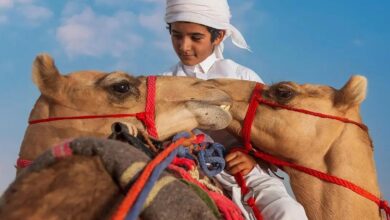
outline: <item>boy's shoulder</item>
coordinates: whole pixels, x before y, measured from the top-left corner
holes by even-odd
[[[259,76],[256,72],[251,69],[236,62],[230,59],[220,59],[215,62],[218,64],[216,65],[225,67],[231,71],[233,70],[236,74],[238,79],[246,80],[255,81],[263,83],[262,79]]]

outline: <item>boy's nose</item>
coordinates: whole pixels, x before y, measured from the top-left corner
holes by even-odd
[[[183,38],[182,42],[181,40],[180,49],[183,51],[187,51],[191,49],[191,41],[187,38]]]

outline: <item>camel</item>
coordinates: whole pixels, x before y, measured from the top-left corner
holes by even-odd
[[[30,114],[29,120],[42,119],[52,117],[57,117],[87,115],[114,114],[143,112],[145,107],[146,93],[146,77],[134,77],[120,71],[107,74],[97,71],[83,71],[75,72],[65,76],[61,75],[57,69],[52,58],[45,53],[37,57],[33,65],[33,80],[39,89],[41,94]],[[215,88],[202,86],[201,80],[183,77],[164,77],[160,76],[157,81],[156,87],[155,108],[156,113],[155,122],[159,138],[163,140],[178,132],[196,127],[212,129],[220,129],[226,127],[231,115],[222,108],[229,105],[230,97]],[[55,121],[47,123],[31,124],[27,127],[19,154],[22,159],[32,160],[52,146],[66,139],[84,136],[106,137],[111,131],[111,124],[117,121],[135,126],[139,131],[146,131],[145,127],[140,121],[132,117],[129,118],[111,118]]]
[[[271,107],[261,103],[256,112],[251,129],[251,142],[254,148],[275,156],[289,162],[325,172],[345,179],[361,187],[379,198],[381,195],[378,183],[373,155],[373,146],[368,132],[354,124],[309,115],[277,107]],[[366,96],[367,79],[362,76],[353,76],[341,89],[337,90],[328,86],[306,84],[300,85],[293,82],[281,82],[269,86],[264,85],[262,96],[267,100],[284,105],[307,110],[346,118],[361,123],[362,119],[359,113],[359,108]],[[289,167],[281,167],[289,175],[292,188],[297,199],[304,207],[309,219],[381,219],[380,211],[377,204],[345,188],[325,182]],[[227,129],[233,134],[240,137],[250,97],[255,86],[255,82],[219,79],[208,82],[226,92],[232,97],[233,103],[230,110],[233,120]]]
[[[368,133],[354,124],[346,124],[339,121],[316,117],[275,107],[260,105],[257,110],[255,119],[251,131],[251,141],[256,148],[290,162],[323,171],[348,180],[362,187],[380,198],[373,156],[373,147]],[[342,89],[338,90],[325,86],[307,84],[301,85],[291,82],[282,82],[270,86],[264,85],[263,97],[268,100],[285,105],[346,118],[360,122],[359,107],[365,97],[367,80],[359,75],[350,79]],[[304,207],[310,219],[361,219],[364,215],[364,219],[380,219],[380,212],[376,204],[344,188],[318,180],[306,174],[294,170],[288,167],[281,167],[290,177],[292,188],[297,199]],[[255,86],[254,82],[220,79],[208,81],[198,81],[207,88],[218,88],[229,94],[233,102],[230,112],[234,117],[227,129],[237,136],[241,136],[242,127],[249,99]],[[100,173],[96,172],[95,176],[101,175],[104,167],[97,158],[92,162],[75,157],[66,167],[62,165],[65,161],[56,166],[57,171],[69,169],[71,174],[78,173],[71,166],[79,162],[91,163],[88,168],[93,171],[98,166]],[[121,196],[117,189],[108,187],[106,191],[106,198],[102,197],[98,204],[94,203],[92,207],[105,207],[106,202],[114,200],[112,195]],[[106,181],[108,185],[115,185],[107,174],[98,181]],[[89,128],[80,133],[88,134],[97,127]],[[85,178],[83,182],[93,182],[99,178]],[[165,136],[160,133],[161,128],[157,125],[160,137],[170,136],[168,131]],[[146,129],[137,121],[131,121],[144,130]],[[90,195],[92,189],[84,188],[86,195]],[[102,216],[108,216],[109,214],[95,211]],[[133,111],[143,111],[141,107]],[[92,203],[90,201],[86,207],[90,207]],[[213,125],[209,127],[224,127]],[[25,191],[21,195],[29,193]],[[79,122],[78,126],[84,122]]]
[[[97,155],[92,157],[74,156],[34,172],[19,172],[15,181],[7,190],[0,200],[0,219],[19,219],[23,218],[38,219],[87,219],[106,218],[110,217],[117,204],[123,197],[123,193],[117,182],[107,173],[105,165]],[[97,71],[80,71],[62,76],[56,67],[52,58],[47,54],[41,54],[34,60],[32,73],[34,82],[42,93],[30,114],[29,120],[33,121],[50,118],[56,118],[74,116],[118,114],[136,113],[145,111],[146,89],[146,77],[135,77],[122,72],[105,73]],[[231,122],[231,117],[226,108],[230,103],[230,96],[212,86],[201,84],[202,80],[184,77],[161,77],[156,78],[155,105],[155,126],[159,140],[163,140],[180,131],[191,130],[196,127],[211,129],[220,129],[225,127]],[[48,121],[29,125],[26,130],[19,154],[21,159],[32,161],[52,147],[67,140],[82,137],[107,137],[111,132],[111,125],[118,121],[134,127],[141,132],[145,132],[149,129],[141,122],[134,117],[127,118],[104,118]],[[168,211],[160,218],[165,219],[176,218],[183,207],[176,205],[178,201],[182,201],[185,197],[174,197],[178,195],[188,195],[188,200],[186,216],[191,219],[205,218],[210,219],[215,219],[214,215],[207,208],[206,204],[180,181],[176,180],[166,184],[168,188],[180,190],[167,201],[161,196],[160,203],[171,207],[176,213]],[[158,219],[152,212],[147,209],[143,219]],[[192,209],[194,205],[205,210],[201,212]],[[140,156],[136,158],[146,159]]]

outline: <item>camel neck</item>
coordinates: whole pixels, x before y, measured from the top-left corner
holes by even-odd
[[[292,188],[298,201],[306,208],[306,212],[311,215],[308,219],[361,219],[364,215],[364,219],[380,219],[379,208],[375,203],[343,187],[325,182],[295,170],[286,167],[285,170],[289,175]],[[315,167],[310,168],[319,169],[330,174],[347,180],[361,187],[371,193],[380,198],[379,190],[375,168],[373,157],[373,152],[368,135],[360,129],[351,125],[347,125],[341,135],[332,145],[324,158],[326,170]]]

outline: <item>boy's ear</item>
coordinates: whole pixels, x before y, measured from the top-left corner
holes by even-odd
[[[226,32],[225,30],[222,30],[218,32],[218,36],[217,37],[214,41],[213,44],[216,46],[220,44],[223,40],[225,36]]]

